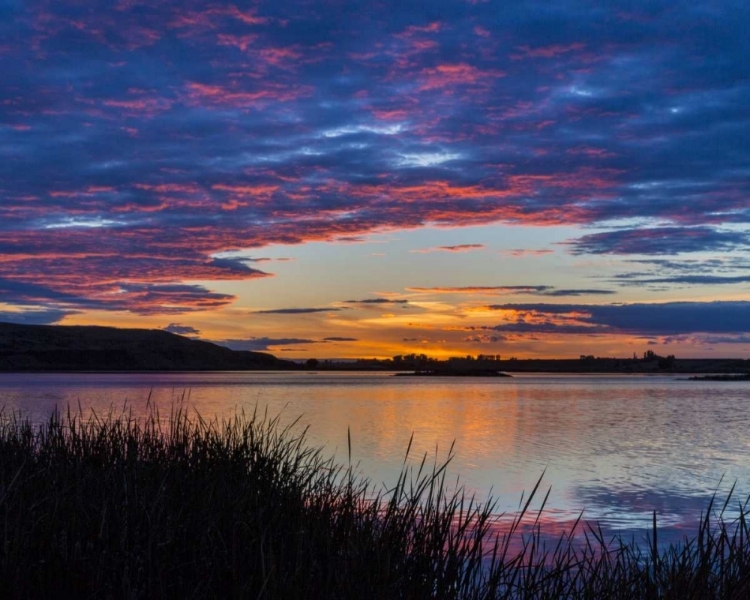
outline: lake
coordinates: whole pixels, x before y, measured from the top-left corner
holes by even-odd
[[[510,379],[480,378],[405,378],[386,373],[243,372],[237,373],[105,374],[0,374],[0,404],[35,421],[45,420],[56,407],[118,413],[126,403],[136,416],[145,414],[148,395],[167,415],[171,406],[182,401],[205,417],[230,416],[237,411],[267,410],[287,424],[300,417],[298,427],[308,427],[308,442],[347,462],[347,431],[351,432],[353,463],[376,484],[393,482],[399,471],[412,433],[411,463],[419,462],[425,452],[430,460],[443,461],[455,439],[454,456],[448,473],[481,501],[493,494],[499,512],[516,512],[523,492],[529,493],[544,472],[537,507],[548,488],[552,488],[542,521],[550,532],[564,528],[584,510],[584,518],[599,521],[606,532],[640,536],[650,525],[654,509],[666,535],[661,541],[678,540],[692,529],[716,490],[721,501],[736,480],[739,501],[750,493],[750,382],[718,382],[690,381],[678,376],[519,374]]]

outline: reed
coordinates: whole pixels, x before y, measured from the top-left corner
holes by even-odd
[[[163,419],[154,407],[147,419],[134,419],[130,413],[82,418],[81,413],[54,414],[46,423],[37,426],[8,413],[0,419],[0,598],[337,598],[367,599],[622,598],[728,599],[750,597],[750,547],[746,503],[739,505],[739,519],[724,520],[732,493],[721,507],[711,502],[693,538],[665,549],[659,546],[656,518],[648,546],[619,538],[607,539],[601,529],[578,520],[572,531],[547,544],[538,517],[530,514],[531,500],[539,495],[539,482],[505,532],[497,533],[493,502],[480,503],[446,486],[446,463],[405,463],[394,487],[379,490],[357,475],[351,464],[341,466],[306,444],[304,430],[257,412],[224,420],[206,420],[178,408]]]

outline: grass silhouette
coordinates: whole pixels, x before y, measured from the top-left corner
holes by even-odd
[[[732,499],[709,505],[692,539],[660,549],[655,515],[650,544],[606,538],[601,529],[580,521],[553,543],[546,542],[538,516],[530,515],[531,501],[540,494],[538,482],[507,530],[497,534],[493,502],[481,503],[446,487],[446,463],[404,465],[393,488],[378,490],[348,465],[340,465],[306,444],[305,431],[258,412],[225,420],[206,420],[176,407],[164,419],[152,405],[149,417],[137,420],[128,413],[105,416],[57,413],[40,426],[6,413],[0,422],[0,598],[78,597],[83,598],[337,598],[366,599],[615,598],[735,599],[750,597],[750,546],[745,503],[739,505],[739,517],[730,521],[722,518]],[[532,517],[532,527],[521,526]]]

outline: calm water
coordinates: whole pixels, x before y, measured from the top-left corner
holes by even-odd
[[[552,487],[544,520],[551,532],[575,519],[583,508],[586,518],[599,521],[609,531],[638,535],[651,521],[653,509],[668,531],[668,539],[679,539],[685,529],[691,528],[717,488],[722,499],[735,480],[742,500],[750,493],[750,382],[694,382],[669,376],[518,375],[511,379],[430,379],[394,377],[390,374],[308,373],[194,373],[190,374],[0,374],[0,403],[35,420],[44,420],[56,407],[77,406],[103,413],[127,403],[137,415],[145,412],[148,395],[165,411],[185,394],[188,406],[206,416],[233,414],[237,410],[253,411],[257,406],[289,423],[301,415],[300,425],[309,426],[308,439],[343,461],[347,458],[347,429],[351,431],[354,459],[373,483],[392,482],[401,467],[410,436],[414,434],[411,458],[444,459],[452,441],[456,442],[450,474],[483,500],[491,493],[498,501],[498,511],[516,511],[523,491],[530,491],[544,471],[543,492]]]

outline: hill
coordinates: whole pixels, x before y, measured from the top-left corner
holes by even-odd
[[[281,369],[294,368],[294,364],[265,353],[232,350],[209,342],[190,339],[161,330],[127,329],[93,326],[43,326],[0,323],[0,371],[180,371]]]

